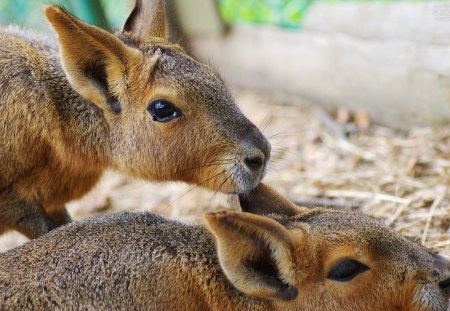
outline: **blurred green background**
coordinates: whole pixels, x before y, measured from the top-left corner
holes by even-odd
[[[231,23],[245,23],[270,24],[284,27],[295,28],[299,26],[302,17],[307,8],[312,4],[313,0],[245,0],[219,0],[221,13],[226,22]]]
[[[121,29],[127,15],[131,10],[134,1],[130,0],[60,0],[56,1],[48,0],[0,0],[0,24],[8,24],[12,23],[22,25],[40,31],[50,31],[42,12],[44,5],[49,4],[55,4],[62,5],[67,9],[78,17],[90,23],[109,29]]]
[[[275,25],[288,28],[299,28],[302,18],[309,6],[317,2],[387,2],[410,1],[421,1],[419,0],[219,0],[221,13],[225,21],[229,23],[250,23]]]
[[[49,31],[41,12],[44,4],[53,3],[64,5],[70,11],[82,19],[90,23],[109,29],[120,29],[127,14],[130,12],[133,1],[129,0],[61,0],[57,1],[41,0],[0,0],[0,24],[6,24],[13,23],[27,26],[39,31]],[[356,2],[365,2],[425,1],[427,0],[216,0],[218,2],[221,14],[224,20],[229,24],[240,23],[269,24],[289,28],[299,28],[303,17],[308,8],[316,2],[322,1],[327,2],[347,2],[351,1]]]

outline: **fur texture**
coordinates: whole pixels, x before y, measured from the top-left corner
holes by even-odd
[[[156,181],[177,180],[200,185],[217,191],[230,192],[243,192],[255,187],[263,177],[271,146],[257,128],[243,116],[221,79],[211,68],[192,59],[178,46],[169,43],[166,38],[164,2],[160,0],[138,0],[122,32],[115,35],[80,21],[59,7],[48,6],[45,11],[46,17],[57,34],[59,45],[36,34],[11,27],[0,29],[0,178],[0,233],[14,228],[33,239],[71,220],[63,205],[69,201],[80,198],[94,186],[106,168],[116,169],[133,177]],[[152,104],[159,100],[169,102],[179,110],[178,117],[165,122],[159,122],[150,112]]]
[[[147,213],[141,214],[126,213],[94,218],[67,225],[22,246],[0,255],[0,310],[30,309],[43,310],[87,309],[92,310],[317,310],[325,311],[348,310],[421,310],[446,311],[448,307],[450,274],[447,260],[400,236],[377,221],[362,214],[332,210],[298,208],[262,184],[248,195],[241,195],[242,208],[255,210],[253,203],[258,202],[260,215],[246,212],[216,212],[206,216],[209,230],[203,226],[187,225]],[[338,264],[352,259],[368,267],[346,280],[338,281],[332,278]],[[273,206],[264,206],[262,198],[268,196],[267,202],[285,202],[283,206],[279,205],[275,215]]]

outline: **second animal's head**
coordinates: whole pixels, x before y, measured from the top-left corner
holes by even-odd
[[[80,21],[59,7],[48,6],[44,12],[57,34],[64,71],[73,89],[103,112],[109,131],[108,143],[109,147],[108,161],[112,166],[133,176],[150,180],[178,180],[202,185],[208,188],[225,192],[243,192],[255,187],[263,177],[270,154],[270,145],[258,129],[244,116],[236,105],[232,96],[217,73],[210,67],[195,60],[186,54],[180,46],[168,43],[165,10],[163,0],[137,0],[134,8],[127,20],[122,32],[115,35]]]
[[[207,215],[207,222],[216,239],[219,259],[223,271],[234,286],[248,296],[272,300],[274,310],[384,310],[447,311],[450,295],[450,261],[399,235],[376,220],[363,214],[335,210],[298,208],[264,185],[260,185],[248,195],[240,195],[241,206],[245,213],[235,212],[218,212]]]

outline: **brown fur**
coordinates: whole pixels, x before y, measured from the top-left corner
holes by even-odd
[[[240,195],[243,210],[258,210],[260,214],[226,211],[207,214],[208,228],[171,221],[150,213],[136,214],[127,213],[93,218],[65,226],[15,249],[0,255],[0,310],[30,309],[155,310],[309,310],[331,311],[346,310],[376,311],[413,310],[444,311],[448,308],[450,272],[449,261],[402,237],[372,218],[358,213],[321,209],[297,209],[293,214],[294,205],[263,184],[248,195]],[[354,259],[370,268],[346,281],[337,281],[330,278],[329,273],[338,261]],[[269,202],[280,202],[276,208],[264,205],[264,196]]]
[[[13,228],[32,238],[42,235],[53,228],[71,220],[63,206],[69,201],[80,198],[94,186],[106,168],[116,169],[134,177],[157,181],[178,180],[225,192],[243,192],[255,187],[262,178],[270,151],[270,145],[255,126],[242,115],[220,78],[211,68],[192,59],[179,46],[168,43],[166,36],[163,0],[138,0],[122,32],[114,35],[78,20],[59,7],[48,6],[44,12],[58,36],[59,50],[55,43],[36,34],[11,27],[0,30],[0,233]],[[156,122],[147,110],[150,103],[158,99],[168,100],[182,111],[183,116],[166,123]]]

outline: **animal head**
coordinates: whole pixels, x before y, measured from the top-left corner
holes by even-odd
[[[195,60],[187,55],[180,46],[168,42],[164,0],[137,0],[134,8],[127,20],[122,32],[115,35],[76,19],[60,7],[47,6],[45,10],[46,17],[57,34],[64,71],[73,89],[103,112],[104,118],[108,125],[110,136],[107,140],[110,147],[109,160],[112,166],[132,176],[152,180],[178,180],[201,185],[211,189],[226,192],[243,192],[255,187],[263,177],[270,154],[270,145],[257,128],[244,116],[236,105],[232,96],[217,73],[210,67]]]
[[[397,234],[376,220],[362,214],[335,210],[299,208],[263,184],[246,195],[240,195],[241,206],[244,212],[217,212],[206,215],[208,226],[216,239],[220,264],[228,279],[238,290],[251,297],[272,300],[275,310],[421,310],[447,311],[450,294],[450,264],[448,260]]]

